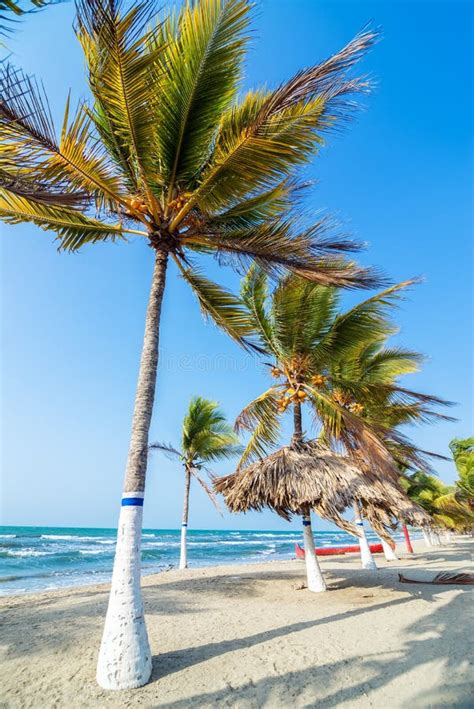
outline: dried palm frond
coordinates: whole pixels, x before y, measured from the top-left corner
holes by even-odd
[[[223,495],[227,506],[233,512],[260,511],[265,507],[272,509],[288,521],[292,514],[301,514],[302,509],[309,506],[322,517],[333,522],[341,528],[354,535],[358,534],[356,527],[341,516],[358,499],[363,514],[381,537],[390,540],[389,529],[394,529],[397,523],[396,518],[402,518],[415,526],[430,525],[431,519],[423,510],[411,501],[398,483],[371,470],[361,470],[345,457],[334,453],[317,441],[309,441],[284,447],[247,467],[226,476],[214,479],[214,490]]]
[[[398,575],[400,583],[416,583],[421,584],[444,585],[474,585],[474,574],[465,573],[441,572],[435,576],[432,580],[415,579],[407,577],[400,573]]]

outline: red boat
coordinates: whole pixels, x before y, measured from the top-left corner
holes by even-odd
[[[317,556],[343,555],[347,553],[359,553],[360,551],[359,545],[354,545],[352,546],[338,547],[316,548],[316,552]],[[372,553],[383,553],[383,548],[381,542],[376,544],[370,544],[369,547]],[[295,550],[297,558],[305,559],[305,552],[303,548],[297,544],[295,546]]]

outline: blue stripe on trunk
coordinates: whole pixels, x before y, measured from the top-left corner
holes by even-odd
[[[143,506],[144,502],[144,499],[139,497],[129,497],[127,498],[122,498],[121,506]]]

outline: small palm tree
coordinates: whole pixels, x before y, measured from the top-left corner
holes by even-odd
[[[96,677],[103,688],[122,689],[144,685],[151,675],[151,653],[147,636],[140,585],[140,544],[149,432],[155,394],[161,311],[168,265],[171,261],[196,295],[202,310],[241,344],[247,345],[250,328],[243,308],[231,293],[205,278],[192,259],[206,254],[244,270],[254,261],[272,274],[291,271],[318,282],[346,287],[373,287],[379,276],[347,259],[342,253],[356,247],[344,237],[332,236],[326,220],[301,221],[301,187],[296,178],[298,169],[310,159],[328,133],[353,113],[355,96],[368,89],[367,79],[350,76],[351,69],[375,42],[377,33],[366,30],[326,61],[299,72],[275,89],[262,88],[240,95],[248,37],[250,0],[196,0],[156,22],[154,2],[147,0],[130,4],[120,0],[77,0],[76,32],[84,52],[92,103],[81,103],[75,112],[67,101],[62,128],[58,138],[46,98],[34,79],[7,65],[0,66],[0,219],[11,224],[30,222],[57,234],[60,249],[76,252],[87,244],[139,237],[149,246],[153,271],[125,478],[110,599]]]
[[[206,467],[207,463],[236,456],[242,451],[238,439],[231,427],[226,421],[224,414],[219,409],[217,403],[195,396],[191,401],[183,423],[180,449],[163,443],[150,443],[150,450],[159,450],[170,456],[180,459],[183,463],[185,474],[185,481],[181,536],[181,543],[179,569],[187,568],[187,536],[190,488],[192,475],[201,484],[213,503],[217,506],[214,493],[199,473],[202,469],[212,476],[211,471]]]

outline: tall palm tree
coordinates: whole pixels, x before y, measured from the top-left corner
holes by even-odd
[[[148,435],[155,393],[160,317],[168,263],[171,259],[195,293],[202,309],[239,342],[248,345],[249,328],[244,310],[229,292],[206,279],[192,261],[192,254],[213,254],[233,266],[246,268],[252,260],[271,273],[293,271],[318,282],[346,287],[373,287],[379,277],[341,255],[355,246],[348,239],[331,235],[324,219],[310,225],[299,218],[301,193],[294,172],[315,153],[326,134],[354,112],[354,97],[368,89],[367,79],[350,76],[351,69],[373,44],[377,33],[364,31],[331,58],[298,73],[275,89],[260,89],[239,95],[248,38],[249,0],[198,0],[169,15],[159,24],[154,19],[154,4],[145,0],[129,5],[119,0],[77,0],[76,33],[83,47],[92,98],[91,105],[81,103],[74,113],[68,100],[60,136],[56,135],[46,98],[34,79],[9,66],[0,67],[0,218],[9,223],[31,222],[58,235],[60,248],[72,252],[92,242],[125,240],[130,235],[140,236],[151,248],[153,271],[125,477],[111,594],[99,659],[97,679],[104,688],[131,688],[147,683],[151,672],[151,655],[146,629],[140,587],[140,543],[148,448]]]
[[[440,403],[439,399],[408,390],[399,386],[395,376],[412,370],[419,360],[418,354],[399,348],[381,349],[380,342],[395,330],[387,315],[388,309],[396,303],[404,289],[413,283],[408,281],[392,287],[362,302],[345,312],[340,312],[340,294],[337,289],[305,281],[294,275],[283,278],[270,297],[267,276],[260,270],[252,268],[243,282],[241,296],[258,336],[258,345],[264,356],[272,361],[266,362],[269,372],[277,381],[268,389],[246,406],[236,420],[237,431],[248,430],[251,434],[240,462],[240,467],[257,456],[261,456],[279,442],[281,417],[290,409],[293,414],[293,440],[296,445],[303,439],[302,404],[307,403],[320,429],[320,437],[337,451],[343,447],[349,455],[354,457],[361,468],[375,466],[397,481],[399,475],[388,434],[395,437],[386,420],[367,415],[369,400],[374,413],[377,404],[379,415],[383,404],[384,417],[400,415],[406,408],[413,417],[431,416],[430,403]],[[306,539],[312,544],[311,522],[308,510],[302,510]],[[361,523],[355,499],[357,521]]]
[[[180,556],[179,569],[187,568],[187,534],[189,511],[189,500],[192,475],[200,483],[215,505],[215,495],[199,473],[203,470],[210,474],[207,463],[236,456],[242,451],[238,439],[216,403],[200,397],[194,397],[191,401],[183,423],[181,439],[181,445],[179,449],[163,443],[150,443],[150,450],[159,450],[172,457],[176,457],[182,461],[185,472],[184,501],[182,519]]]

